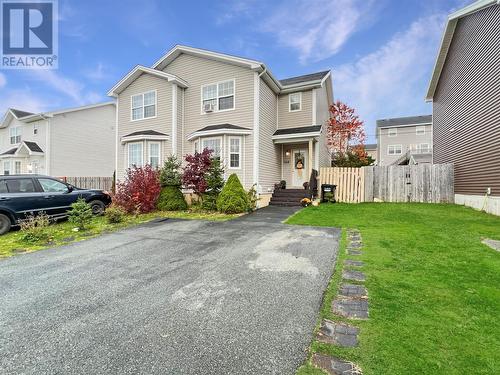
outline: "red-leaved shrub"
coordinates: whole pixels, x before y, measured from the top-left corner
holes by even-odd
[[[211,163],[212,150],[206,148],[200,153],[196,152],[192,155],[186,155],[185,160],[187,163],[183,170],[182,181],[185,188],[192,189],[200,197],[206,190],[208,186],[207,182],[205,178],[208,171],[210,169]]]
[[[153,168],[149,165],[142,167],[133,167],[127,170],[125,181],[116,183],[116,193],[113,200],[115,204],[121,207],[129,213],[147,213],[155,210],[157,201],[161,190],[159,178],[159,171]]]

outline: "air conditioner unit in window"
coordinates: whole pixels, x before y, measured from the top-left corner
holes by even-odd
[[[215,109],[215,108],[214,104],[210,103],[206,103],[205,105],[204,103],[204,112],[209,113],[209,112],[213,112]]]

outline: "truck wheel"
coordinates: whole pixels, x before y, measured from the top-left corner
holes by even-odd
[[[89,202],[89,204],[92,210],[93,215],[98,216],[100,216],[104,214],[106,206],[105,205],[102,201],[98,200],[94,200],[94,201]]]
[[[0,235],[2,235],[10,231],[11,227],[11,222],[8,216],[4,215],[5,214],[0,214]]]

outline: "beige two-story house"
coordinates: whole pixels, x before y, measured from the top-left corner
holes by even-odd
[[[19,174],[41,174],[59,177],[112,177],[115,166],[115,102],[109,102],[93,105],[50,112],[34,113],[13,109],[7,111],[0,123],[0,174],[6,175]]]
[[[376,132],[377,140],[377,165],[381,166],[432,163],[432,115],[426,115],[422,116],[415,116],[377,120],[377,128]]]
[[[261,62],[200,49],[177,45],[151,67],[137,66],[118,82],[107,94],[117,99],[116,133],[116,167],[118,179],[123,178],[126,168],[148,164],[159,167],[170,153],[182,160],[185,155],[208,148],[222,161],[227,176],[235,172],[247,190],[256,183],[261,200],[261,204],[265,205],[273,190],[275,183],[285,179],[287,187],[301,188],[309,179],[312,170],[330,164],[323,125],[329,117],[329,106],[333,100],[332,80],[329,71],[281,80],[276,79],[266,65]]]

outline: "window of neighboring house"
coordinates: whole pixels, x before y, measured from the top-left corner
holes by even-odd
[[[38,134],[38,128],[37,124],[34,124],[33,129],[33,134],[36,135]]]
[[[397,155],[402,154],[402,145],[389,145],[388,148],[388,155]]]
[[[416,129],[416,135],[425,135],[426,131],[425,126],[417,126]]]
[[[11,170],[10,160],[8,160],[3,162],[3,174],[6,175],[10,175],[10,168]]]
[[[289,94],[288,99],[289,97],[289,112],[301,111],[301,105],[302,93],[300,92],[297,93],[293,93]]]
[[[12,127],[14,128],[10,128],[10,144],[17,144],[21,143],[21,127]]]
[[[8,193],[7,184],[5,180],[0,180],[0,193]]]
[[[154,168],[159,168],[160,164],[160,143],[154,143],[150,142],[148,145],[149,149],[148,156],[148,163]]]
[[[21,174],[21,161],[15,161],[14,164],[15,174]]]
[[[131,116],[132,120],[139,120],[144,119],[151,118],[156,116],[156,91],[152,91],[144,93],[139,94],[131,96]]]
[[[388,135],[389,137],[393,137],[397,136],[397,129],[395,128],[393,129],[389,129],[388,131]]]
[[[422,153],[428,153],[430,150],[430,144],[426,143],[422,143],[418,145],[417,146],[417,150],[421,152]]]
[[[212,157],[216,158],[220,160],[221,158],[221,138],[206,138],[201,141],[202,150],[207,149],[212,150],[213,152]]]
[[[28,173],[34,174],[38,174],[39,164],[38,160],[34,160],[28,165],[27,170],[28,168]]]
[[[241,138],[239,137],[230,137],[229,140],[230,144],[229,146],[230,168],[240,169],[241,165]]]
[[[234,80],[226,81],[202,86],[202,111],[205,112],[206,105],[211,104],[214,111],[220,111],[231,110],[235,108],[235,90],[234,88],[235,84]]]
[[[143,143],[141,142],[138,142],[134,143],[128,143],[128,167],[130,168],[134,166],[138,167],[142,167],[143,165]]]
[[[68,192],[68,186],[65,184],[61,182],[54,180],[50,179],[46,179],[40,178],[38,180],[44,192],[59,192],[63,193]]]

